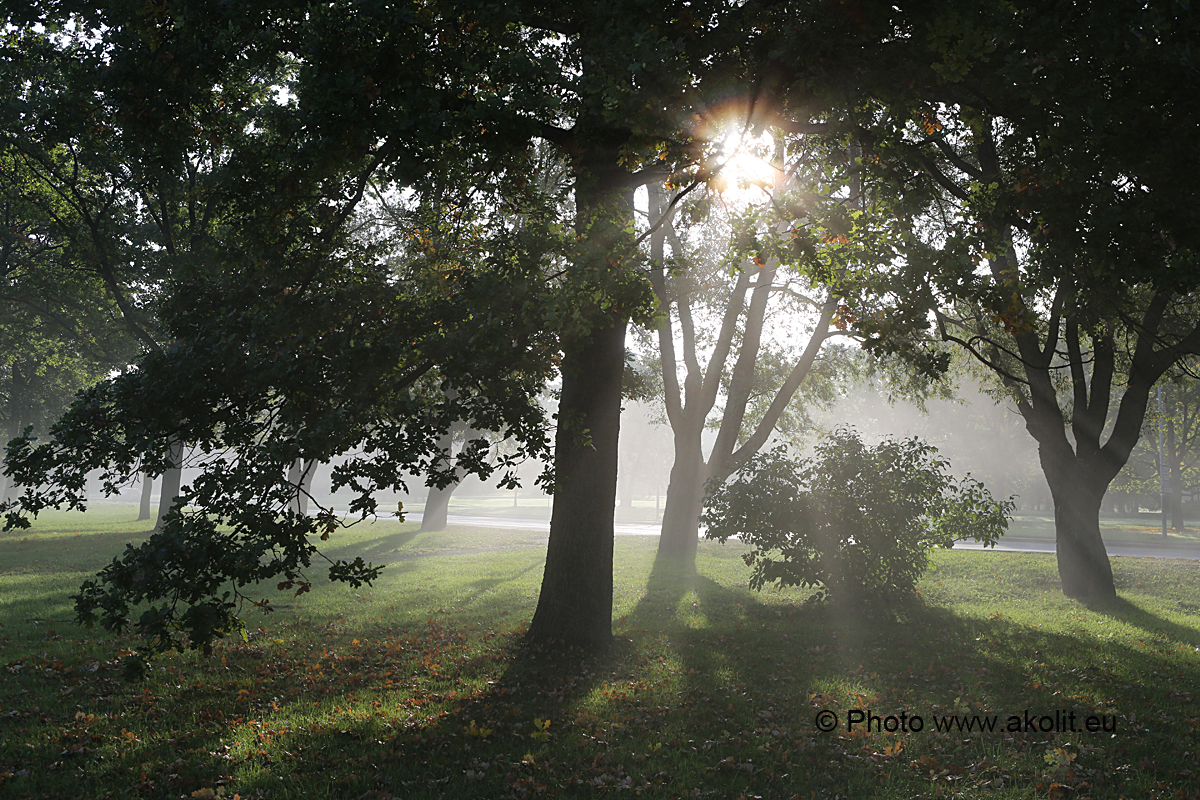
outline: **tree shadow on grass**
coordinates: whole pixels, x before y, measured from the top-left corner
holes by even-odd
[[[0,567],[6,572],[22,569],[57,572],[65,570],[95,572],[107,565],[115,555],[123,551],[125,544],[139,544],[154,534],[152,530],[95,533],[83,532],[73,536],[41,536],[27,531],[11,532],[0,535]]]
[[[514,582],[533,570],[544,567],[544,562],[534,562],[510,574],[500,577],[492,577],[474,581],[466,586],[471,595],[470,601],[482,601],[479,595],[495,590],[502,585]]]
[[[1127,703],[1165,696],[1184,671],[1185,681],[1200,678],[1197,667],[1177,667],[1173,655],[1138,648],[1133,642],[1092,640],[996,618],[969,617],[939,606],[915,604],[900,617],[857,613],[823,604],[781,602],[692,573],[658,571],[625,624],[626,639],[602,655],[521,646],[519,629],[495,627],[481,638],[475,622],[453,614],[352,632],[303,650],[272,650],[265,635],[245,645],[223,645],[205,667],[207,687],[186,686],[176,697],[157,701],[163,717],[112,722],[112,738],[127,724],[141,737],[78,786],[134,786],[143,770],[161,791],[185,796],[224,774],[235,776],[227,791],[280,797],[476,797],[593,796],[640,788],[644,797],[682,796],[699,789],[720,797],[749,793],[781,797],[838,787],[850,796],[914,796],[903,783],[890,792],[878,785],[882,769],[899,782],[923,755],[938,761],[915,778],[927,789],[930,769],[962,775],[968,766],[1020,751],[1028,760],[1017,779],[1032,784],[1056,740],[1051,733],[1018,738],[912,735],[902,756],[890,763],[877,740],[817,732],[812,717],[823,706],[842,715],[855,704],[869,704],[879,714],[907,709],[930,716],[935,703],[951,714],[956,702],[984,704],[974,710],[1003,714],[1059,709],[1092,689]],[[1161,762],[1138,770],[1165,782],[1194,786],[1172,774],[1186,743],[1165,723],[1152,732],[1125,731],[1107,747],[1134,749],[1110,767],[1162,752]],[[531,563],[463,585],[455,594],[478,596],[478,606],[538,565]],[[168,702],[192,711],[197,721],[190,731],[174,732]],[[1108,762],[1091,752],[1079,757],[1087,770]],[[141,712],[134,688],[125,701]],[[154,740],[145,731],[165,731]]]
[[[396,558],[396,553],[418,536],[420,532],[415,528],[409,531],[401,531],[380,535],[372,540],[342,544],[332,548],[320,547],[327,557],[334,559],[361,556],[366,561],[390,560],[385,557]]]
[[[1119,620],[1148,633],[1165,636],[1172,640],[1188,644],[1194,648],[1200,648],[1200,631],[1179,624],[1163,618],[1122,597],[1115,598],[1080,600],[1082,604],[1090,610],[1115,620]]]
[[[1001,730],[1015,716],[1052,714],[1069,708],[1082,721],[1088,713],[1120,716],[1121,737],[1086,740],[1097,749],[1085,761],[1086,769],[1113,769],[1141,758],[1154,758],[1158,781],[1198,783],[1185,771],[1187,747],[1180,744],[1178,725],[1160,724],[1149,734],[1139,721],[1167,711],[1180,687],[1194,685],[1200,670],[1184,658],[1200,636],[1194,629],[1165,620],[1125,601],[1097,611],[1189,646],[1181,656],[1174,647],[1148,647],[1135,640],[1077,634],[1012,621],[1001,613],[983,619],[922,601],[906,606],[898,613],[875,613],[823,603],[774,603],[698,575],[659,576],[628,620],[633,631],[656,630],[667,638],[681,665],[682,698],[697,709],[685,725],[717,753],[728,731],[751,730],[770,743],[764,731],[791,741],[792,752],[805,752],[814,786],[870,784],[871,770],[853,768],[853,759],[880,767],[886,760],[869,740],[852,737],[846,727],[849,709],[872,709],[879,714],[918,713],[932,729],[936,715],[973,713],[997,715]],[[947,737],[932,731],[905,742],[906,759],[941,764],[956,775],[968,760],[980,765],[1004,752],[1016,754],[1029,781],[1045,772],[1044,748],[1058,746],[1057,731],[1022,731],[987,737]],[[839,714],[838,735],[821,734],[815,726],[815,714],[824,708]],[[808,793],[805,785],[757,785],[761,793]],[[803,759],[783,759],[776,771],[799,775]],[[695,612],[689,613],[685,597],[695,591]]]

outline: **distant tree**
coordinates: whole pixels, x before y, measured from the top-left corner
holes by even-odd
[[[1163,407],[1160,413],[1156,396],[1151,397],[1141,436],[1128,461],[1114,480],[1111,488],[1114,494],[1124,493],[1140,500],[1142,504],[1155,509],[1162,500],[1161,489],[1165,483],[1168,487],[1166,509],[1172,529],[1183,530],[1185,526],[1185,497],[1195,497],[1200,491],[1200,382],[1191,373],[1194,368],[1191,364],[1181,364],[1170,372],[1155,388],[1162,393]],[[1165,466],[1167,481],[1163,480]]]
[[[1185,528],[1184,496],[1195,497],[1200,490],[1200,382],[1191,371],[1176,370],[1176,374],[1163,386],[1164,411],[1154,420],[1164,433],[1163,440],[1164,449],[1158,465],[1166,464],[1169,481],[1168,501],[1172,527],[1179,532]]]

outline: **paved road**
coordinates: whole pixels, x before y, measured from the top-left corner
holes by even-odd
[[[1105,546],[1110,556],[1124,556],[1200,560],[1200,547],[1187,545],[1161,545],[1118,543],[1110,543]],[[457,515],[449,515],[448,524],[511,529],[549,531],[549,521],[544,519]],[[1004,537],[994,550],[998,552],[1028,552],[1055,553],[1053,543],[1039,538]],[[617,535],[634,535],[655,536],[659,535],[659,525],[655,523],[639,523],[617,522],[614,526]],[[985,549],[980,544],[969,541],[956,544],[957,548],[977,550]],[[421,521],[421,513],[409,512],[404,517],[410,521]]]

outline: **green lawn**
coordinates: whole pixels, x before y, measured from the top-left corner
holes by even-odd
[[[1200,795],[1200,717],[1194,696],[1200,683],[1200,564],[1179,561],[1113,560],[1122,599],[1088,607],[1060,596],[1052,555],[940,552],[921,587],[923,602],[890,615],[859,615],[806,603],[803,591],[750,593],[737,547],[703,543],[696,578],[650,575],[655,541],[648,537],[617,537],[615,649],[601,658],[521,648],[541,577],[545,534],[475,529],[416,535],[413,524],[367,523],[331,538],[332,553],[389,562],[381,581],[365,591],[321,584],[299,599],[271,592],[276,614],[249,614],[250,641],[230,640],[206,658],[194,653],[161,657],[143,683],[121,680],[121,654],[138,643],[73,626],[67,594],[145,529],[125,506],[100,506],[86,516],[48,515],[31,532],[0,534],[0,781],[2,798],[186,797],[273,798],[507,797],[1194,798]],[[878,715],[880,725],[922,717],[923,730],[891,733],[846,728],[851,710]],[[939,719],[953,715],[999,719],[993,732],[937,731]],[[1062,728],[1073,712],[1079,729],[1090,715],[1111,731],[1036,731],[1042,717]],[[822,734],[813,721],[822,709],[838,714],[837,730]],[[1007,731],[1008,716],[1028,716],[1035,730]]]

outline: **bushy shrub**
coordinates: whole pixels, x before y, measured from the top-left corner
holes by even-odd
[[[770,584],[817,587],[823,595],[856,603],[880,603],[913,595],[917,580],[927,567],[929,550],[970,538],[993,547],[1006,528],[1013,501],[993,499],[987,489],[970,475],[958,481],[947,473],[948,462],[938,457],[936,449],[918,439],[887,439],[874,446],[865,445],[855,430],[842,428],[823,441],[809,460],[795,459],[781,447],[752,459],[727,483],[710,487],[701,521],[707,528],[705,537],[723,542],[736,536],[753,548],[743,559],[754,568],[749,585],[756,590]]]

